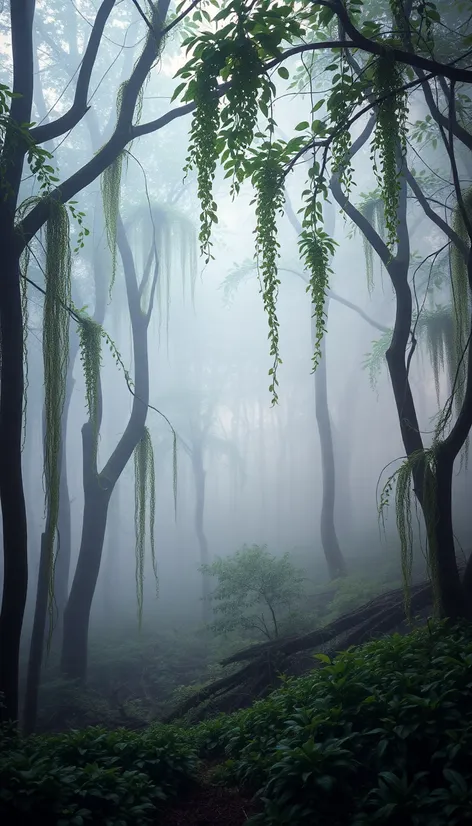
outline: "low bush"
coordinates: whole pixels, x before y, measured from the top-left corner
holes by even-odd
[[[96,727],[53,736],[41,736],[15,740],[8,731],[4,733],[0,758],[0,823],[9,824],[60,826],[95,824],[102,826],[136,826],[152,822],[156,814],[156,806],[182,792],[194,779],[198,759],[182,731],[169,727],[152,727],[144,735],[122,730],[109,731]]]
[[[472,629],[466,625],[450,630],[441,624],[404,637],[396,635],[344,653],[331,662],[325,655],[318,655],[326,666],[304,678],[286,680],[284,687],[251,708],[229,717],[221,716],[196,728],[193,740],[202,755],[226,755],[226,777],[249,787],[260,797],[265,810],[250,822],[264,825],[299,824],[366,826],[371,823],[419,826],[456,826],[472,822]]]

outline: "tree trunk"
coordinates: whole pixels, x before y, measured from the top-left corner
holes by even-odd
[[[158,260],[156,264],[147,313],[141,311],[141,297],[132,254],[120,215],[118,215],[117,230],[117,243],[123,265],[132,330],[135,380],[132,410],[124,432],[102,471],[98,473],[93,446],[94,427],[100,429],[102,410],[100,398],[96,424],[90,421],[82,427],[84,498],[84,507],[81,542],[76,570],[64,616],[64,626],[61,661],[61,670],[68,677],[84,682],[86,678],[88,635],[90,612],[100,569],[110,496],[117,482],[144,433],[149,397],[149,372],[147,334],[157,282]]]
[[[2,605],[0,616],[0,692],[3,696],[0,706],[0,720],[18,721],[18,687],[20,639],[27,594],[28,574],[26,512],[22,477],[22,422],[24,383],[23,364],[23,323],[21,303],[19,261],[13,250],[14,239],[8,237],[7,229],[0,227],[3,236],[0,240],[0,258],[3,270],[0,279],[1,379],[0,417],[0,495],[3,523],[4,570]]]
[[[36,726],[39,688],[44,645],[47,610],[48,606],[49,586],[51,562],[48,550],[47,530],[41,534],[41,548],[35,609],[31,638],[24,706],[24,729],[26,734],[31,734]]]
[[[436,558],[437,574],[442,615],[449,618],[454,619],[465,616],[466,608],[456,557],[452,517],[452,477],[454,460],[451,461],[445,450],[440,446],[436,455],[436,501],[434,551]]]
[[[56,620],[53,633],[56,643],[60,645],[63,623],[63,617],[68,597],[71,554],[71,508],[68,483],[67,454],[67,440],[68,422],[70,407],[75,381],[72,376],[73,366],[76,353],[71,354],[62,422],[62,445],[59,512],[58,519],[58,530],[59,542],[54,574],[54,595],[56,615]]]
[[[195,484],[195,494],[196,498],[194,523],[200,551],[200,564],[205,565],[209,564],[209,555],[208,544],[204,529],[204,514],[206,477],[203,465],[203,455],[201,443],[194,443],[192,446],[191,458]],[[210,577],[204,573],[202,576],[202,618],[204,623],[208,623],[211,613],[209,598],[211,591]]]
[[[107,518],[109,500],[113,487],[106,488],[100,474],[93,473],[93,425],[89,422],[82,427],[84,474],[84,507],[81,542],[76,571],[64,615],[63,641],[61,661],[61,672],[68,677],[84,682],[86,678],[87,666],[89,620],[91,607],[100,568]]]
[[[346,575],[346,564],[338,542],[334,520],[335,498],[335,466],[331,424],[329,411],[327,389],[326,344],[324,335],[321,345],[321,357],[315,373],[315,386],[316,416],[320,440],[322,467],[323,490],[320,523],[321,539],[330,578],[335,579]],[[315,323],[312,317],[312,343],[315,344]]]
[[[121,503],[120,499],[121,485],[119,480],[112,494],[109,509],[109,518],[107,528],[107,550],[104,565],[104,576],[103,599],[104,621],[107,625],[113,625],[115,610],[117,606],[117,601],[116,597],[120,590],[119,571],[120,559],[121,531]]]
[[[464,601],[455,552],[452,518],[452,474],[455,455],[450,457],[441,444],[437,454],[436,478],[429,478],[430,470],[425,462],[415,462],[412,471],[415,493],[424,514],[430,554],[437,558],[430,558],[430,564],[437,567],[440,608],[442,616],[455,617],[464,615]],[[406,344],[409,338],[412,312],[412,295],[407,279],[408,267],[393,263],[389,268],[396,295],[396,319],[392,341],[386,355],[400,426],[402,438],[406,453],[410,458],[424,449],[410,384],[405,354]],[[425,479],[435,492],[435,501],[429,502],[425,492]]]

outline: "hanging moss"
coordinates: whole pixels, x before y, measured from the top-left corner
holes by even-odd
[[[119,207],[121,183],[124,153],[120,153],[109,167],[104,172],[101,177],[101,188],[106,229],[108,243],[111,254],[111,276],[109,288],[110,297],[115,283],[117,262],[117,226]]]
[[[55,561],[54,548],[58,522],[59,508],[62,431],[61,423],[65,396],[68,364],[69,360],[69,334],[70,318],[68,309],[71,298],[71,256],[69,238],[69,220],[66,208],[53,199],[45,232],[46,259],[45,264],[45,293],[43,309],[43,342],[45,426],[44,465],[45,494],[47,517],[45,537],[47,553],[51,562],[51,573],[49,585],[49,605],[52,621],[54,568]]]
[[[437,564],[437,554],[435,529],[436,513],[436,477],[435,444],[431,448],[420,450],[404,460],[400,466],[387,480],[382,490],[379,508],[379,515],[382,520],[389,505],[392,491],[395,485],[395,513],[401,548],[401,565],[406,616],[411,620],[411,593],[414,541],[412,523],[412,502],[415,495],[413,490],[414,476],[420,471],[423,475],[423,499],[422,508],[426,524],[426,556],[428,575],[432,584],[435,611],[439,611],[440,594]]]
[[[453,316],[451,307],[438,305],[432,310],[423,309],[415,322],[418,338],[425,342],[432,366],[438,406],[440,402],[440,372],[446,371],[450,388],[452,389],[457,367],[457,361],[454,343],[453,324]]]
[[[156,585],[157,594],[159,585],[155,551],[155,540],[154,536],[156,499],[155,488],[155,476],[154,455],[151,437],[148,428],[144,428],[144,435],[137,445],[134,452],[135,484],[135,523],[136,545],[136,583],[139,625],[141,626],[142,618],[145,551],[146,527],[147,510],[149,505],[149,532],[152,564]]]
[[[93,430],[93,460],[96,465],[98,446],[98,426],[101,355],[102,329],[100,325],[84,313],[82,313],[78,329],[80,352],[80,357],[84,373],[87,411]]]
[[[358,207],[360,212],[382,239],[385,237],[385,216],[384,203],[382,198],[366,198]],[[374,288],[374,279],[373,275],[374,269],[374,261],[373,248],[366,236],[362,234],[366,271],[367,286],[370,296]]]

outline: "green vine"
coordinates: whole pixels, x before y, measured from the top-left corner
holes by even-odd
[[[69,357],[69,329],[70,323],[69,308],[71,297],[71,256],[69,238],[70,227],[67,209],[55,200],[51,200],[50,214],[46,224],[45,239],[46,254],[45,269],[45,293],[43,311],[43,354],[45,395],[44,399],[45,421],[44,464],[45,498],[47,517],[45,533],[46,551],[50,560],[51,575],[49,579],[49,608],[52,620],[54,571],[55,559],[54,550],[59,514],[60,482],[62,442],[62,414],[64,405]]]
[[[396,92],[403,84],[402,71],[394,59],[387,55],[377,59],[374,68],[372,83],[374,95],[379,100],[371,149],[371,157],[374,171],[380,187],[383,201],[386,232],[388,246],[392,250],[397,242],[399,196],[400,188],[400,156],[404,157],[406,153],[406,142],[408,109],[406,92]],[[380,160],[380,170],[377,161],[377,155]]]
[[[252,177],[252,182],[256,192],[256,227],[255,231],[256,241],[256,251],[263,304],[268,318],[270,354],[273,360],[269,373],[271,380],[269,391],[272,395],[272,405],[276,404],[278,400],[277,388],[278,384],[277,372],[281,361],[279,350],[279,324],[276,307],[280,282],[277,264],[280,246],[277,231],[277,215],[282,213],[285,198],[284,193],[284,176],[283,171],[271,153],[271,147],[269,143],[265,149],[265,157],[259,154]]]
[[[158,575],[155,552],[155,539],[154,534],[156,501],[154,456],[152,442],[149,430],[145,426],[143,435],[136,447],[134,453],[135,483],[135,524],[136,546],[136,582],[139,624],[141,628],[143,603],[144,570],[145,552],[146,524],[147,511],[149,506],[149,528],[152,564],[156,585],[156,590],[158,595]]]
[[[326,321],[325,304],[326,294],[329,284],[329,275],[333,272],[329,266],[329,261],[333,251],[333,242],[323,230],[317,230],[313,227],[311,231],[307,229],[302,230],[299,242],[300,253],[305,267],[310,274],[307,290],[310,294],[312,305],[314,311],[313,316],[315,320],[315,334],[314,351],[312,356],[313,370],[317,368],[321,354],[321,343],[326,331]]]
[[[221,154],[221,161],[227,171],[227,178],[231,175],[233,180],[231,191],[233,196],[239,192],[241,184],[245,177],[245,151],[252,143],[257,120],[259,105],[259,88],[271,85],[265,78],[261,79],[262,62],[255,44],[245,33],[245,16],[239,15],[236,38],[230,55],[227,59],[222,75],[231,75],[231,86],[226,94],[227,104],[221,112],[221,133],[217,145],[217,150],[223,140],[225,148]]]
[[[193,117],[190,132],[190,141],[187,160],[184,169],[185,175],[195,167],[197,171],[197,194],[201,205],[199,238],[201,251],[206,263],[211,259],[211,233],[213,224],[217,222],[217,205],[213,198],[213,184],[218,156],[217,136],[220,124],[219,102],[217,94],[218,75],[225,62],[225,58],[221,52],[210,47],[202,51],[200,55],[201,63],[191,84],[193,97],[196,107]]]

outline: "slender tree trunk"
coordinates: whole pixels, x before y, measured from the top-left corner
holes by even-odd
[[[27,147],[16,131],[8,124],[1,149],[0,248],[0,325],[2,354],[0,380],[1,393],[0,406],[0,497],[3,521],[4,578],[0,623],[0,692],[2,699],[0,706],[0,720],[18,721],[19,667],[20,640],[27,595],[28,573],[27,530],[26,511],[23,486],[21,453],[24,385],[23,348],[24,340],[19,261],[22,243],[15,230],[15,216],[25,155]],[[11,101],[10,118],[13,123],[23,124],[31,121],[33,86],[32,30],[35,5],[34,0],[16,0],[10,7],[11,38],[13,67],[13,96]]]
[[[321,346],[321,357],[315,373],[316,416],[320,440],[322,467],[323,490],[320,523],[321,539],[330,578],[335,579],[346,575],[346,564],[338,540],[334,520],[335,498],[335,466],[332,433],[328,402],[327,387],[326,344],[324,335]],[[315,322],[312,317],[312,342],[314,347],[316,335]]]
[[[116,596],[119,592],[120,588],[119,576],[121,535],[120,531],[121,523],[121,503],[120,499],[121,487],[121,483],[119,480],[112,493],[109,509],[109,518],[107,528],[107,550],[104,565],[104,576],[105,578],[103,590],[104,621],[108,624],[112,624],[117,604]]]
[[[74,346],[69,364],[66,389],[66,394],[61,426],[61,443],[59,460],[61,468],[59,513],[58,517],[57,548],[54,572],[52,614],[49,619],[53,626],[46,629],[46,624],[50,584],[52,573],[51,569],[52,561],[47,552],[45,538],[49,533],[49,513],[45,531],[41,536],[41,548],[39,569],[37,581],[37,590],[27,675],[24,710],[24,726],[26,733],[30,734],[35,730],[37,717],[38,698],[44,649],[45,634],[51,634],[51,638],[60,641],[62,630],[64,609],[67,601],[71,550],[71,516],[67,472],[67,424],[74,383],[72,373],[78,346]],[[45,450],[46,428],[43,414],[43,445]]]
[[[440,446],[436,456],[436,477],[435,481],[436,491],[435,540],[436,562],[442,612],[444,616],[453,619],[465,616],[466,608],[456,557],[452,516],[452,478],[454,461]]]
[[[37,584],[37,590],[33,625],[31,638],[24,706],[24,729],[26,734],[31,734],[36,726],[39,688],[44,645],[47,610],[48,606],[50,571],[51,566],[47,540],[47,529],[41,536],[41,547],[40,560]]]
[[[84,682],[87,674],[87,653],[90,612],[101,563],[110,497],[117,482],[144,433],[149,396],[149,374],[147,333],[153,305],[158,271],[158,260],[156,264],[147,313],[141,311],[141,294],[137,280],[133,257],[121,218],[118,215],[117,242],[123,264],[132,329],[135,379],[135,389],[131,414],[124,432],[102,471],[98,472],[93,447],[93,429],[101,425],[101,398],[96,423],[88,422],[82,427],[83,459],[84,507],[81,542],[77,566],[64,616],[64,626],[61,661],[61,670],[67,677]]]
[[[88,638],[90,613],[101,562],[109,502],[113,487],[106,487],[103,479],[92,470],[94,466],[93,453],[93,425],[89,422],[82,427],[84,487],[84,507],[81,543],[77,565],[72,586],[64,615],[64,626],[61,669],[66,676],[84,682],[87,671]]]
[[[56,614],[56,624],[54,630],[55,640],[60,644],[63,622],[63,616],[68,597],[71,554],[71,508],[68,481],[67,454],[67,436],[70,407],[75,381],[72,376],[73,364],[76,354],[71,354],[62,423],[62,447],[58,525],[59,544],[54,573],[54,595]]]
[[[26,512],[22,477],[22,419],[24,386],[23,363],[23,322],[21,304],[19,262],[13,251],[14,239],[0,228],[0,259],[2,263],[0,282],[1,375],[0,420],[0,495],[3,525],[4,570],[2,604],[0,616],[0,692],[3,696],[3,702],[0,706],[0,720],[18,721],[18,691],[20,639],[27,594],[28,574]]]
[[[204,517],[206,476],[203,464],[203,453],[201,443],[194,443],[192,446],[191,458],[195,484],[195,512],[194,523],[200,551],[200,564],[205,565],[209,564],[209,553],[208,544],[204,529]],[[202,574],[202,614],[203,622],[208,623],[211,613],[209,598],[211,590],[211,582],[208,575]]]
[[[264,405],[262,400],[259,400],[258,405],[258,442],[259,464],[258,472],[260,484],[261,508],[262,524],[266,524],[267,507],[266,488],[267,481],[266,474],[266,455],[265,432],[264,409]]]

